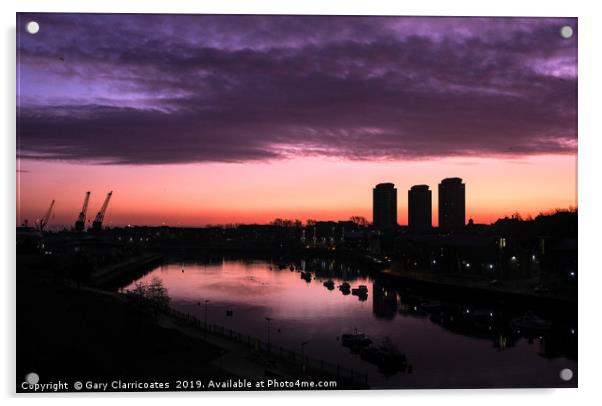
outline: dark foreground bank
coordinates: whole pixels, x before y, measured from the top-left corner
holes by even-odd
[[[224,352],[218,347],[188,336],[176,330],[159,327],[153,312],[110,295],[75,287],[59,286],[43,282],[29,281],[26,285],[19,285],[17,297],[17,392],[24,391],[21,385],[27,374],[34,372],[40,377],[40,382],[56,382],[60,380],[71,382],[92,380],[97,382],[111,380],[152,382],[169,380],[178,377],[225,379],[237,377],[210,364]]]

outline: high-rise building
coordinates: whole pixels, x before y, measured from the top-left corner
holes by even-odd
[[[465,226],[465,185],[460,178],[447,178],[442,180],[438,187],[439,197],[438,195],[439,207],[439,228],[443,231],[450,231],[460,229]]]
[[[432,228],[432,193],[428,185],[414,185],[408,192],[408,221],[409,231],[418,233],[427,232]]]
[[[393,183],[382,183],[377,185],[373,190],[373,225],[379,229],[391,229],[397,226],[397,190]]]

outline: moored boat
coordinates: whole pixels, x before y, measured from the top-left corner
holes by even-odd
[[[343,346],[350,347],[356,347],[354,348],[364,347],[370,345],[372,341],[367,334],[356,332],[352,333],[341,334],[341,342]]]
[[[351,288],[349,283],[347,282],[343,282],[340,286],[339,284],[339,290],[344,294],[342,295],[346,295],[350,294]]]
[[[358,296],[367,296],[368,292],[368,288],[364,285],[360,285],[356,288],[351,289],[352,294]]]
[[[407,357],[393,345],[390,340],[386,339],[379,343],[370,345],[360,350],[360,358],[367,362],[374,364],[383,372],[387,374],[393,374],[399,371],[405,370],[407,363]]]

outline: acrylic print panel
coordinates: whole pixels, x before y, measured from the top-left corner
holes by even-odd
[[[17,391],[154,391],[577,387],[577,19],[569,18],[360,17],[356,16],[40,14],[17,14]]]

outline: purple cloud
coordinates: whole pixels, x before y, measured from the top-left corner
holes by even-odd
[[[558,30],[567,23],[577,30],[577,19],[541,18],[489,18],[242,16],[39,14],[19,14],[18,73],[19,78],[18,157],[34,159],[60,159],[98,163],[143,164],[219,161],[232,162],[283,158],[302,155],[325,155],[356,159],[415,159],[456,156],[506,156],[575,153],[577,138],[577,38],[563,39]],[[40,34],[28,35],[21,29],[31,18],[41,23]]]

